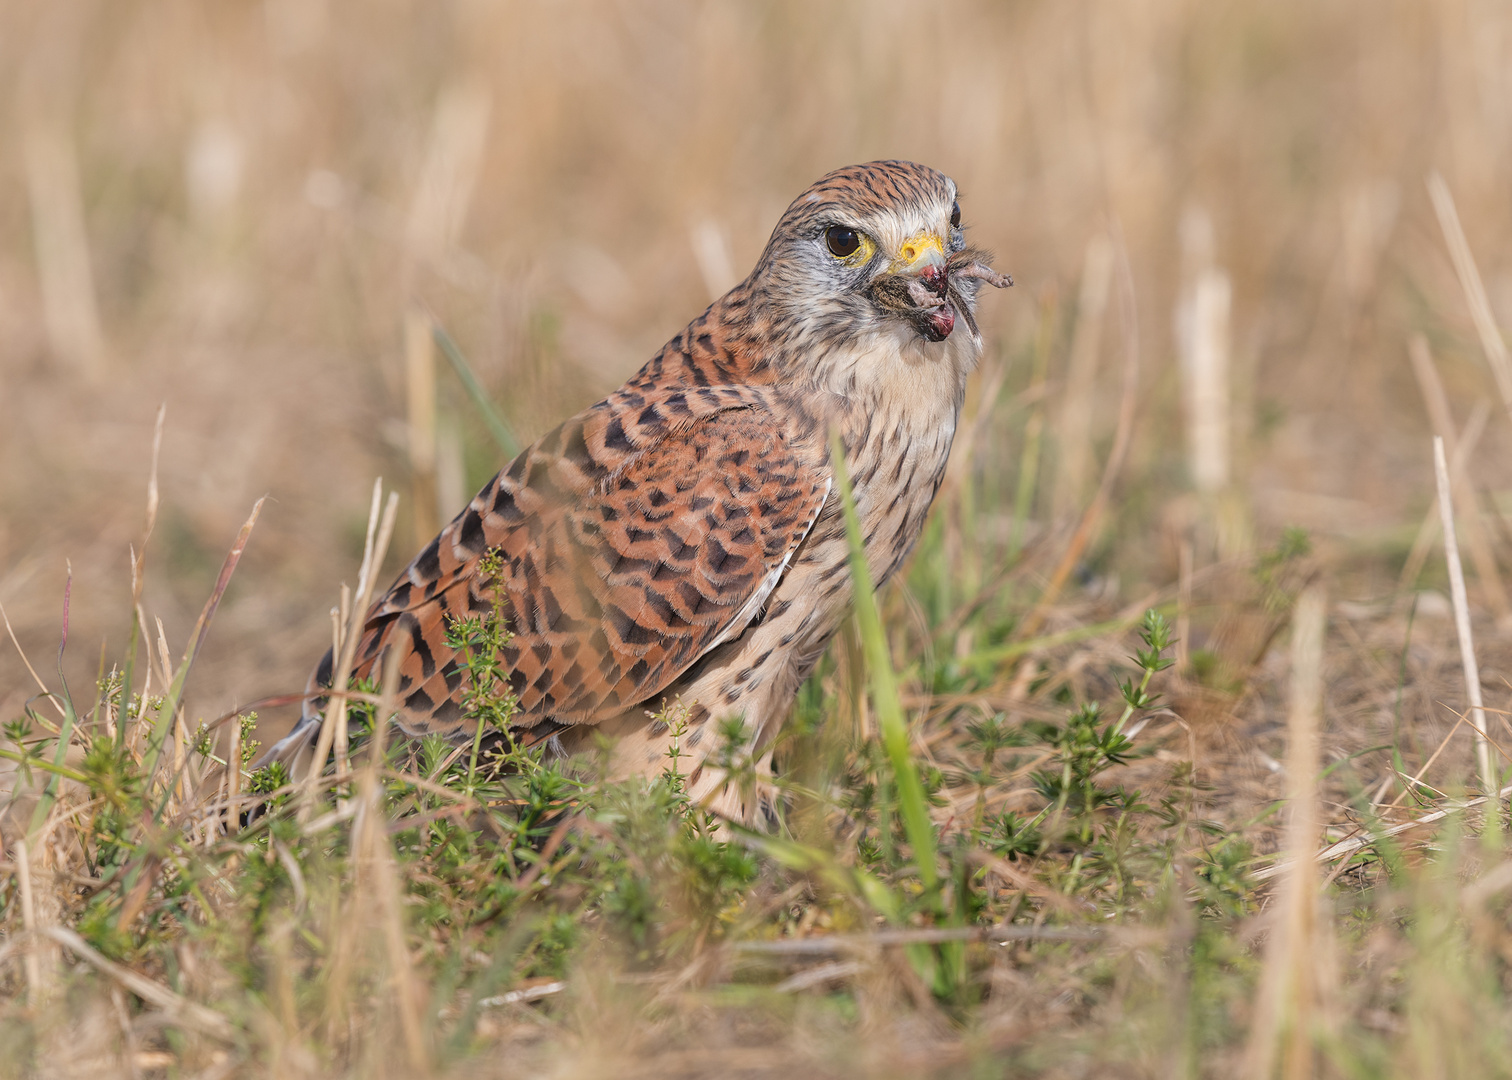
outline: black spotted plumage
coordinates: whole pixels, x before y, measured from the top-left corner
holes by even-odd
[[[593,731],[610,741],[615,772],[656,774],[663,768],[671,726],[651,714],[680,709],[693,759],[691,791],[733,815],[750,810],[703,761],[718,741],[702,737],[708,719],[741,716],[758,753],[771,742],[795,692],[841,621],[850,598],[846,548],[829,459],[829,434],[836,431],[848,457],[873,580],[884,581],[907,556],[943,474],[967,377],[981,348],[972,311],[980,281],[1003,285],[953,223],[956,185],[933,169],[905,162],[876,162],[834,171],[788,207],[751,275],[694,321],[618,391],[552,430],[508,464],[418,556],[367,615],[355,674],[375,674],[388,650],[400,651],[401,731],[472,737],[459,703],[466,688],[446,635],[451,618],[500,607],[514,636],[501,657],[520,705],[516,726],[572,751]],[[822,237],[834,226],[854,231],[860,240],[842,259]],[[313,699],[299,727],[275,752],[310,739],[320,714]],[[332,677],[329,656],[312,678],[315,693]],[[970,332],[953,330],[959,314]]]

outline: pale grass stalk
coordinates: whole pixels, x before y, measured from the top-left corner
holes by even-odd
[[[167,725],[178,713],[182,700],[185,683],[195,660],[202,650],[215,615],[245,550],[267,496],[256,501],[223,563],[213,591],[202,610],[173,683],[169,688],[155,723],[152,727],[149,755],[146,770],[149,781],[155,779],[165,745],[170,735]]]
[[[241,716],[236,716],[231,723],[230,740],[227,761],[224,796],[233,806],[240,790],[242,759],[242,729]]]
[[[219,823],[224,819],[228,831],[233,830],[238,819],[235,779],[239,779],[239,770],[234,763],[224,770],[217,786],[215,803],[201,808],[205,815],[204,845],[207,850],[212,847],[219,831]]]
[[[443,88],[437,99],[425,154],[411,204],[406,230],[406,260],[403,277],[403,292],[410,293],[416,263],[441,263],[458,237],[469,210],[482,163],[493,100],[492,91],[485,77],[462,76]],[[414,536],[416,547],[427,543],[439,529],[437,461],[435,351],[430,315],[414,306],[404,316],[404,335]]]
[[[350,617],[350,587],[345,583],[341,584],[338,605],[333,606],[330,611],[332,635],[332,655],[337,657],[341,654],[344,637],[344,629]]]
[[[1398,592],[1405,592],[1412,589],[1422,571],[1441,529],[1439,505],[1436,492],[1424,517],[1399,577]],[[1455,481],[1465,473],[1466,467],[1484,433],[1493,407],[1483,399],[1476,403],[1450,455],[1451,490],[1455,485]]]
[[[59,364],[92,379],[100,376],[104,365],[105,343],[100,321],[74,138],[62,110],[32,101],[33,107],[22,107],[21,145],[45,327],[51,354]]]
[[[402,893],[386,830],[376,773],[368,768],[359,778],[359,796],[362,819],[355,827],[359,829],[358,852],[364,865],[367,887],[357,894],[376,909],[393,987],[393,997],[410,1070],[415,1075],[429,1075],[429,1056],[422,1020],[422,1003],[405,940]]]
[[[364,862],[355,858],[350,861],[347,893],[349,910],[342,919],[333,941],[325,999],[328,1039],[333,1044],[340,1038],[347,1023],[352,967],[361,943],[363,927],[367,926],[366,889],[363,878]],[[385,652],[381,691],[368,758],[364,766],[362,783],[377,791],[390,716],[397,712],[398,681],[402,655],[396,648]],[[374,806],[361,797],[356,802],[357,819],[353,827],[354,837],[365,837],[367,824],[372,816]]]
[[[150,639],[144,639],[143,644],[147,654],[144,668],[143,681],[140,693],[140,701],[141,709],[145,712],[148,700],[151,695],[152,673],[152,653]],[[124,687],[125,693],[122,701],[129,707],[131,687]],[[165,693],[167,688],[165,684]]]
[[[1403,789],[1386,808],[1393,809],[1399,805],[1415,787],[1421,785],[1423,778],[1449,744],[1461,724],[1465,722],[1464,714],[1457,714],[1456,722],[1445,735],[1438,746],[1416,773],[1403,784]]]
[[[1183,216],[1179,233],[1182,251],[1181,289],[1174,316],[1189,476],[1201,500],[1201,529],[1198,536],[1198,554],[1226,559],[1241,556],[1250,549],[1252,528],[1247,500],[1232,488],[1235,433],[1231,318],[1232,286],[1229,274],[1215,263],[1212,221],[1205,211],[1193,206]]]
[[[1462,665],[1472,720],[1477,730],[1476,753],[1483,793],[1489,794],[1497,792],[1499,788],[1487,730],[1469,612],[1467,594],[1455,531],[1455,520],[1451,486],[1442,437],[1434,437],[1435,472],[1450,584]],[[1487,817],[1486,832],[1493,833],[1499,829],[1499,814],[1493,810]]]
[[[171,659],[171,654],[166,637],[164,625],[160,617],[155,617],[157,636],[158,656],[161,669],[160,673],[166,687],[172,684],[174,673],[174,666]]]
[[[185,747],[185,761],[180,772],[181,782],[181,806],[189,813],[199,804],[199,786],[204,777],[202,767],[205,760],[194,748],[193,733],[188,728],[184,713],[180,709],[177,720],[178,728],[182,735]]]
[[[1451,488],[1463,511],[1461,523],[1465,531],[1465,538],[1479,578],[1498,621],[1507,618],[1512,612],[1491,545],[1479,513],[1479,501],[1464,464],[1469,455],[1460,458],[1456,429],[1445,392],[1425,337],[1417,333],[1409,341],[1409,352],[1416,377],[1435,433],[1444,440],[1446,453],[1450,460],[1461,463],[1461,468],[1450,470]],[[1488,409],[1484,402],[1478,402],[1478,408]]]
[[[39,928],[31,875],[31,859],[28,841],[24,838],[17,838],[13,859],[18,881],[24,930],[34,936]],[[24,956],[23,965],[27,981],[29,1000],[35,1005],[46,995],[40,958],[34,940],[28,943]]]
[[[392,538],[398,503],[398,493],[391,493],[382,518],[377,539],[361,572],[357,602],[352,611],[344,651],[347,657],[347,674],[362,634],[362,627],[375,587],[376,580]],[[350,766],[347,759],[349,738],[347,709],[344,704],[337,714],[336,751],[338,779],[346,779],[350,773]],[[346,679],[344,675],[341,685],[345,687]]]
[[[159,653],[154,651],[154,639],[152,630],[147,621],[145,611],[141,604],[137,604],[135,609],[137,624],[141,637],[142,646],[145,650],[146,669],[142,694],[144,701],[149,692],[155,664],[158,678],[162,681],[165,691],[172,683],[169,666],[163,662]],[[157,619],[158,633],[162,633],[161,619]]]
[[[160,493],[158,479],[161,447],[166,415],[166,402],[159,406],[155,421],[151,463],[148,480],[144,532],[140,546],[132,546],[130,564],[133,607],[142,631],[141,645],[146,651],[146,672],[141,696],[144,704],[148,695],[151,678],[153,657],[152,638],[146,623],[142,600],[142,593],[145,581],[145,562],[147,546],[153,533],[160,504]],[[173,681],[170,675],[163,682],[165,696],[169,692]],[[123,688],[123,702],[129,702],[131,690],[129,685]],[[163,666],[165,674],[172,671],[172,664],[164,661]],[[159,635],[162,636],[162,623],[158,620]]]
[[[1495,321],[1481,276],[1465,235],[1452,193],[1441,175],[1435,171],[1427,179],[1427,187],[1473,321],[1505,407],[1512,415],[1512,360],[1505,341]]]
[[[124,994],[119,986],[111,986],[109,995],[122,1040],[124,1051],[124,1062],[128,1065],[132,1080],[140,1080],[141,1072],[138,1063],[138,1042],[127,1007]]]
[[[146,545],[153,533],[160,504],[160,495],[158,479],[161,447],[166,415],[166,402],[159,406],[155,421],[153,443],[148,485],[145,525],[142,545],[133,561],[134,602],[140,603],[140,587],[143,579]]]
[[[1479,796],[1430,812],[1419,817],[1362,835],[1343,838],[1313,855],[1313,862],[1321,864],[1349,855],[1375,844],[1381,839],[1391,837],[1444,820],[1463,811],[1496,804],[1512,795],[1512,784],[1503,786],[1496,796]],[[1290,871],[1291,859],[1253,871],[1251,877],[1257,881],[1263,881]]]
[[[438,261],[457,240],[469,210],[482,163],[494,95],[485,76],[462,76],[445,85],[437,97],[426,150],[411,205],[405,234],[411,258]]]
[[[358,587],[347,624],[343,629],[342,647],[333,670],[333,680],[327,709],[305,783],[299,817],[302,823],[307,821],[313,809],[323,765],[335,742],[337,750],[337,778],[344,778],[347,771],[347,727],[346,723],[347,685],[361,631],[361,624],[373,593],[375,578],[385,556],[392,534],[398,501],[397,493],[390,493],[379,522],[379,506],[382,499],[382,480],[378,479],[374,486],[363,561],[360,569]]]
[[[328,1044],[336,1045],[347,1029],[350,1003],[349,998],[353,963],[359,949],[366,918],[367,891],[363,879],[363,860],[356,858],[349,861],[348,909],[333,937],[328,977],[324,998]],[[361,782],[364,791],[378,791],[389,720],[397,711],[398,684],[402,655],[396,648],[385,652],[380,696],[376,712],[372,739]],[[365,837],[368,822],[375,816],[376,804],[368,802],[364,796],[356,801],[357,818],[353,827],[354,837]]]
[[[180,715],[171,718],[173,737],[173,775],[172,796],[166,808],[166,812],[169,817],[176,816],[178,809],[184,805],[184,790],[183,777],[185,761],[185,745],[183,721]],[[149,662],[148,671],[150,676],[151,666]]]
[[[161,447],[166,415],[166,403],[160,405],[155,421],[152,455],[148,481],[144,530],[141,545],[129,545],[132,603],[141,634],[140,645],[147,652],[141,697],[144,715],[151,682],[153,658],[152,639],[145,622],[145,614],[142,605],[142,593],[145,581],[145,562],[147,545],[153,533],[160,502],[158,478]],[[133,641],[132,652],[122,676],[121,711],[127,712],[131,696],[132,663],[137,642]],[[164,682],[165,706],[172,711],[176,706],[171,679]],[[106,708],[106,726],[111,736],[115,734],[110,711]],[[132,746],[132,732],[127,731],[123,743],[129,750]],[[125,727],[127,717],[123,716],[117,721]],[[154,753],[154,774],[157,759]],[[138,630],[133,626],[133,637]],[[60,754],[65,750],[60,743]]]
[[[181,707],[170,721],[173,726],[174,748],[175,803],[166,808],[169,816],[174,816],[181,808],[194,805],[194,789],[197,785],[192,782],[185,764],[188,731]],[[162,619],[155,616],[156,632],[156,654],[153,650],[154,639],[146,624],[145,617],[139,605],[138,618],[143,634],[142,642],[147,654],[147,676],[143,691],[144,701],[147,696],[155,658],[158,665],[158,675],[166,689],[173,684],[174,669]]]
[[[1230,418],[1229,375],[1231,285],[1227,274],[1215,265],[1213,227],[1208,213],[1195,205],[1183,212],[1179,232],[1182,260],[1182,283],[1174,318],[1186,436],[1189,474],[1196,489],[1205,495],[1223,490],[1229,481]]]
[[[295,981],[296,970],[289,942],[296,932],[294,920],[286,914],[275,923],[270,922],[263,934],[262,946],[266,950],[270,985],[265,992],[264,1007],[268,1009],[276,1023],[270,1026],[273,1045],[270,1049],[270,1077],[281,1077],[295,1074],[295,1064],[303,1055],[299,1042],[300,1028]]]
[[[399,673],[403,655],[399,649],[388,649],[384,655],[384,664],[378,706],[375,716],[374,727],[368,758],[368,767],[375,770],[383,763],[389,723],[398,710]]]
[[[1211,496],[1229,485],[1231,434],[1229,385],[1230,367],[1229,325],[1232,289],[1228,275],[1218,268],[1206,268],[1192,284],[1189,299],[1189,323],[1181,351],[1188,438],[1189,471],[1198,491]]]
[[[1283,1080],[1305,1080],[1315,1075],[1315,1041],[1326,981],[1319,962],[1321,950],[1326,949],[1326,928],[1319,925],[1319,881],[1315,853],[1321,828],[1317,788],[1322,695],[1326,602],[1321,586],[1309,586],[1299,598],[1293,615],[1291,683],[1286,771],[1289,814],[1285,843],[1289,858],[1276,903],[1245,1061],[1244,1075],[1251,1080],[1271,1080],[1278,1064]]]

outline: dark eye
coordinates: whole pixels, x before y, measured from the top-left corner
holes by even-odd
[[[954,201],[952,208],[950,219],[950,224],[952,228],[959,228],[961,217],[959,203]]]
[[[826,230],[825,237],[827,246],[831,253],[837,257],[843,258],[854,254],[860,246],[860,240],[856,231],[850,228],[836,225]]]

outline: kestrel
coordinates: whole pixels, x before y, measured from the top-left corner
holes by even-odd
[[[897,570],[916,541],[945,470],[967,382],[982,349],[974,312],[980,282],[1011,285],[965,244],[955,182],[930,168],[900,160],[842,168],[821,178],[785,210],[751,275],[708,308],[621,388],[542,437],[499,473],[415,559],[367,614],[355,675],[378,677],[387,650],[400,651],[398,726],[406,735],[472,739],[475,727],[461,714],[466,678],[446,634],[457,617],[501,610],[513,635],[501,658],[518,705],[516,736],[569,752],[608,738],[612,776],[660,775],[672,740],[664,706],[681,703],[680,767],[692,798],[740,820],[754,809],[709,759],[720,748],[719,719],[738,716],[756,756],[767,754],[800,687],[846,616],[851,595],[847,542],[829,449],[832,430],[844,448],[872,580],[880,586]],[[313,701],[294,730],[271,754],[313,739],[321,718]],[[312,690],[329,688],[333,659],[328,651],[312,678]]]

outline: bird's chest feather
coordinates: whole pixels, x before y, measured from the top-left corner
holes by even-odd
[[[858,354],[853,365],[856,389],[845,412],[842,434],[872,576],[878,583],[891,575],[915,542],[945,470],[957,426],[967,378],[978,358],[978,348],[967,334],[955,334],[941,344],[926,343],[916,337],[886,336]]]

